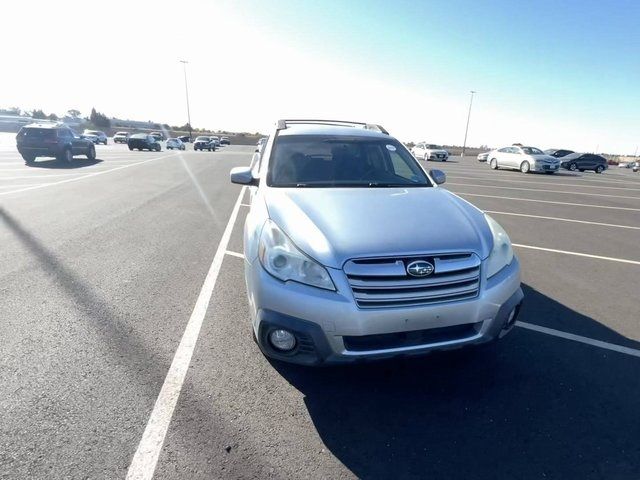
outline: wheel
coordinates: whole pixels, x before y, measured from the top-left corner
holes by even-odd
[[[493,158],[490,161],[490,168],[496,170],[498,169],[498,166],[497,159]]]
[[[61,159],[63,161],[67,163],[71,163],[73,159],[73,157],[72,152],[70,148],[67,148],[63,153]]]
[[[569,170],[571,171],[575,171],[577,170],[577,166],[575,162],[574,162],[569,165]]]
[[[600,165],[596,167],[595,171],[596,173],[600,174],[604,171],[604,167],[601,165]]]
[[[520,167],[520,171],[523,173],[529,173],[530,171],[530,165],[528,161],[523,161]]]
[[[423,156],[423,159],[425,162],[429,160],[428,154],[425,153]]]
[[[130,146],[128,147],[131,152],[132,150],[133,152],[134,148]]]
[[[92,145],[91,145],[88,150],[87,154],[86,155],[87,159],[91,161],[95,160],[96,156],[96,151],[94,146]]]

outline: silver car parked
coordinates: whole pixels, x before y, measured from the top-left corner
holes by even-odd
[[[520,282],[520,267],[506,232],[494,219],[439,185],[445,182],[445,174],[437,169],[426,173],[404,146],[379,126],[336,121],[281,120],[250,167],[235,167],[231,172],[231,182],[250,186],[251,205],[244,227],[245,278],[254,337],[264,354],[280,360],[311,365],[393,357],[490,342],[504,335],[514,325],[523,297]]]
[[[505,168],[520,170],[522,173],[537,172],[544,172],[550,174],[557,172],[560,166],[560,160],[552,156],[546,154],[540,149],[533,147],[517,145],[500,148],[489,153],[489,164],[492,169]]]

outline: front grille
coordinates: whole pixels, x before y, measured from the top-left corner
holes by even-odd
[[[344,268],[356,302],[359,308],[383,308],[426,305],[430,304],[463,300],[474,298],[478,295],[480,286],[480,259],[474,254],[445,254],[404,257],[355,259],[347,262]],[[406,265],[417,260],[426,260],[434,266],[433,274],[423,277],[414,277],[407,274]]]
[[[358,336],[344,336],[343,340],[345,347],[348,351],[364,351],[381,350],[411,347],[460,340],[471,337],[477,334],[482,322],[475,324],[466,324],[422,330],[381,334]]]

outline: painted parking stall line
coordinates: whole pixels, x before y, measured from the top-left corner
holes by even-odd
[[[639,188],[627,187],[608,186],[592,185],[584,185],[579,180],[575,183],[557,183],[554,181],[529,181],[523,180],[503,179],[495,178],[495,176],[484,177],[452,174],[447,177],[458,179],[463,179],[476,180],[490,182],[514,183],[518,184],[537,185],[544,185],[562,186],[597,189],[606,189],[625,190],[633,192],[637,192]]]
[[[548,204],[563,205],[607,209],[629,211],[640,211],[640,208],[609,206],[592,204],[588,204],[569,202],[554,201],[535,199],[529,199],[496,195],[479,194],[464,192],[459,192],[452,192],[459,196],[467,196],[489,198],[501,199],[526,202],[543,203]]]
[[[214,290],[235,222],[237,218],[241,201],[245,193],[246,187],[242,187],[234,206],[195,305],[153,409],[142,437],[128,470],[126,480],[147,480],[152,479],[157,463],[187,372],[200,332]]]
[[[561,254],[569,255],[588,258],[607,261],[630,264],[635,265],[640,265],[640,261],[611,257],[588,254],[584,253],[574,252],[556,249],[535,246],[512,243],[512,246],[519,248],[529,249]]]
[[[640,350],[594,339],[554,329],[520,321],[516,321],[515,325],[518,327],[544,334],[561,338],[612,351],[623,354],[640,358]]]
[[[629,199],[640,200],[640,197],[636,196],[629,196],[583,192],[555,190],[520,187],[514,187],[491,185],[485,185],[464,183],[448,182],[448,185],[464,186],[469,187],[513,190],[528,191],[546,193],[554,193],[570,195],[595,196],[622,199]]]
[[[625,225],[614,224],[599,222],[588,221],[564,218],[519,213],[487,210],[483,210],[486,213],[501,215],[516,216],[520,217],[540,219],[575,223],[616,228],[631,229],[636,230],[640,230],[640,227]]]

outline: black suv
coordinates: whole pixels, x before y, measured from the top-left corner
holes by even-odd
[[[573,171],[579,170],[581,172],[588,170],[592,170],[597,173],[601,173],[609,167],[606,159],[600,155],[580,153],[573,153],[562,157],[561,166],[566,169]]]
[[[31,124],[21,128],[16,137],[17,149],[27,164],[32,164],[37,157],[54,157],[62,161],[71,162],[74,155],[85,155],[90,160],[94,160],[96,156],[95,146],[91,140],[82,138],[65,125],[59,124]]]
[[[564,149],[549,149],[544,151],[545,154],[552,156],[556,158],[561,158],[567,155],[575,153],[573,152],[575,151]]]
[[[153,136],[149,134],[139,133],[141,134],[135,134],[130,136],[127,141],[129,150],[137,149],[141,151],[143,150],[156,151],[161,151],[161,145],[157,139]]]

